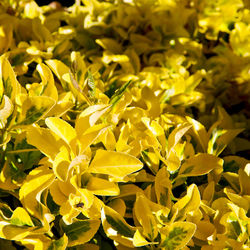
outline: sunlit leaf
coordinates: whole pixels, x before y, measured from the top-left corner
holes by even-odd
[[[136,158],[130,155],[124,153],[118,152],[108,151],[102,150],[98,150],[89,168],[89,171],[93,173],[97,173],[110,175],[116,177],[124,177],[127,175],[139,170],[143,167],[143,164]]]
[[[172,184],[169,177],[171,177],[170,176],[166,168],[164,167],[157,172],[157,174],[155,180],[155,190],[158,202],[160,204],[169,208],[170,208],[171,204],[171,197],[172,193],[171,188],[172,190]]]
[[[114,183],[110,182],[107,180],[91,176],[87,184],[87,189],[91,191],[96,195],[113,196],[119,195],[120,191],[118,186]]]
[[[51,130],[52,131],[62,139],[69,145],[71,146],[73,150],[75,150],[74,145],[75,147],[74,141],[76,138],[76,133],[74,129],[72,128],[70,124],[59,118],[55,117],[49,117],[51,118],[46,118],[45,122],[46,124]]]
[[[3,129],[5,126],[7,122],[7,119],[11,114],[13,110],[13,105],[11,101],[8,96],[5,95],[3,96],[2,105],[0,107],[0,129]],[[1,107],[2,106],[3,104],[3,107]]]
[[[200,194],[198,189],[196,185],[194,184],[193,184],[189,186],[187,190],[187,194],[182,198],[177,201],[173,206],[173,210],[176,211],[177,211],[177,216],[175,219],[175,220],[179,220],[187,215],[185,214],[187,213],[196,210],[200,205]]]
[[[10,220],[11,224],[18,226],[34,226],[34,225],[29,215],[26,210],[21,207],[19,207],[14,210]]]
[[[249,180],[250,176],[250,164],[248,163],[245,167],[243,171],[243,169],[239,169],[239,178],[241,190],[241,193],[246,195],[250,195],[250,184]]]
[[[23,104],[21,114],[17,121],[19,125],[28,125],[33,123],[44,117],[50,109],[54,106],[55,102],[56,101],[51,98],[43,96],[31,96],[26,99]]]
[[[155,239],[158,234],[157,225],[156,219],[152,213],[146,197],[139,193],[138,193],[136,197],[136,201],[134,206],[135,212],[136,217],[139,222],[143,228],[143,235],[145,236],[152,241]],[[141,212],[144,211],[143,213]]]
[[[36,126],[37,127],[31,126],[28,128],[27,135],[27,142],[32,145],[39,149],[40,151],[52,159],[54,159],[60,150],[60,148],[63,144],[62,140],[54,135],[55,134],[52,134],[50,130]]]
[[[19,193],[21,202],[30,214],[42,220],[42,221],[45,219],[44,216],[48,216],[47,217],[50,221],[49,216],[50,213],[47,207],[41,203],[41,192],[47,188],[54,181],[55,177],[52,171],[46,166],[42,166],[35,169],[30,172],[21,188]]]
[[[182,176],[196,176],[203,175],[208,173],[214,169],[222,169],[223,165],[223,160],[213,155],[202,153],[201,153],[187,159],[182,165],[179,171],[179,175]]]
[[[7,96],[9,97],[11,101],[14,101],[16,97],[21,91],[21,87],[16,78],[14,71],[11,66],[11,65],[4,54],[0,58],[0,73],[1,85],[4,90],[0,90],[2,92]],[[3,97],[1,96],[0,96],[1,98]]]
[[[102,209],[102,223],[104,230],[108,237],[117,241],[128,247],[133,247],[133,236],[135,232],[135,229],[128,224],[124,219],[122,216],[112,209],[106,206]]]

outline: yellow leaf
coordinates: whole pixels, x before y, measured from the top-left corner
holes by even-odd
[[[74,74],[75,74],[76,78],[77,81],[82,88],[84,87],[84,78],[87,70],[85,62],[80,52],[73,51],[71,54],[72,69]]]
[[[20,125],[28,125],[38,121],[40,119],[44,117],[55,104],[55,100],[49,97],[43,96],[30,96],[25,99],[22,105],[21,114],[17,122]]]
[[[4,163],[3,167],[1,171],[0,178],[0,188],[6,190],[13,190],[18,188],[18,186],[15,182],[12,177],[13,174],[12,169],[13,166],[10,164],[9,160],[6,160]],[[16,167],[14,167],[14,172],[16,169]]]
[[[97,173],[110,175],[116,177],[123,177],[139,170],[143,167],[143,164],[136,158],[130,155],[124,153],[118,152],[101,150],[101,149],[97,151],[95,156],[89,168],[89,171],[93,173]]]
[[[108,38],[103,38],[101,39],[96,39],[95,42],[100,45],[100,46],[106,50],[108,50],[113,53],[116,54],[122,53],[122,47],[116,40]]]
[[[216,229],[214,225],[208,221],[199,221],[197,222],[196,223],[197,229],[194,235],[194,237],[196,237],[198,239],[205,241],[207,241],[207,238],[211,236],[215,231]]]
[[[224,188],[224,192],[231,201],[236,205],[242,208],[246,211],[248,211],[250,206],[250,205],[249,201],[240,195],[234,193],[234,191],[229,189],[230,188]]]
[[[97,219],[101,218],[101,210],[104,205],[104,203],[99,199],[95,196],[93,194],[93,202],[91,206],[90,205],[89,209],[85,210],[82,211],[82,214],[87,217],[93,219]]]
[[[238,175],[239,173],[239,178],[240,184],[241,194],[246,195],[250,195],[250,163],[247,163],[245,167],[243,171],[243,169],[239,169]]]
[[[169,208],[171,207],[172,185],[172,184],[169,178],[170,176],[166,168],[167,167],[162,167],[157,173],[155,179],[155,191],[158,202],[160,204]]]
[[[17,241],[22,239],[26,237],[30,234],[30,231],[34,230],[34,228],[25,226],[18,226],[12,225],[4,221],[0,221],[0,237],[4,239],[13,240]]]
[[[110,208],[106,206],[102,208],[101,216],[103,228],[108,237],[124,245],[129,247],[133,247],[133,237],[135,232],[135,228],[129,225],[124,219],[121,215],[111,208]]]
[[[56,103],[47,114],[47,117],[50,117],[55,116],[60,117],[65,113],[71,108],[74,106],[74,99],[75,99],[72,93],[70,92],[63,92],[59,94],[58,99]]]
[[[68,150],[65,146],[62,146],[60,149],[60,151],[56,156],[53,162],[53,169],[56,176],[56,177],[62,181],[66,181],[68,177],[68,173],[70,168],[70,158]]]
[[[231,165],[236,168],[239,169],[239,168],[244,169],[247,163],[248,165],[249,161],[250,160],[245,159],[245,158],[234,155],[231,155],[223,157],[224,163],[225,161],[225,167],[228,163],[229,167]]]
[[[208,135],[205,127],[199,122],[195,120],[190,117],[186,116],[187,121],[191,124],[192,124],[193,128],[192,130],[199,142],[203,150],[203,152],[206,152],[208,143]]]
[[[189,186],[187,190],[187,194],[182,198],[177,201],[173,206],[173,211],[177,211],[177,216],[176,216],[175,220],[180,220],[186,216],[186,213],[193,211],[194,211],[198,208],[199,208],[201,200],[200,197],[200,193],[196,185],[194,184],[193,184]]]
[[[63,204],[61,205],[60,210],[60,215],[62,216],[62,220],[67,224],[72,224],[76,217],[81,213],[80,209],[76,209],[74,205],[73,207],[69,200],[68,200]],[[79,201],[76,202],[76,206],[78,204],[82,204],[80,203],[80,199],[81,198],[77,197]]]
[[[127,124],[125,124],[121,127],[119,137],[115,146],[116,150],[116,151],[123,152],[127,152],[131,147],[127,144],[129,137],[131,133],[130,128],[129,130],[129,125]]]
[[[33,18],[39,17],[41,10],[39,6],[38,6],[36,2],[30,2],[26,4],[25,3],[24,13],[23,13],[26,18],[35,19]]]
[[[66,234],[68,238],[68,247],[71,247],[86,243],[87,242],[94,236],[98,229],[100,225],[100,220],[78,220],[69,225],[63,225],[63,229]]]
[[[152,242],[148,242],[138,229],[137,229],[134,235],[133,240],[133,244],[135,247],[139,247],[147,245],[151,243]]]
[[[54,59],[49,59],[51,60],[46,60],[45,62],[50,68],[61,82],[62,85],[65,91],[69,90],[69,87],[67,82],[63,79],[63,75],[69,73],[70,71],[70,70],[65,64],[58,60]]]
[[[50,97],[57,101],[58,97],[57,89],[54,83],[54,79],[52,73],[48,67],[44,64],[38,64],[37,66],[37,70],[39,73],[42,81],[41,84],[43,87],[42,91],[42,95]]]
[[[54,160],[56,156],[60,150],[60,147],[65,144],[59,137],[53,134],[52,133],[49,129],[41,128],[37,126],[29,126],[27,129],[27,139],[28,143],[34,146],[51,159]]]
[[[138,73],[140,70],[141,65],[140,64],[140,59],[138,55],[135,51],[134,49],[130,48],[125,51],[126,56],[127,54],[130,60],[130,62],[134,70],[133,74],[134,72],[134,74],[138,74]]]
[[[141,155],[143,159],[143,160],[147,165],[149,167],[153,174],[156,174],[158,172],[159,168],[159,164],[160,160],[156,153],[153,152],[141,151]]]
[[[111,129],[112,128],[107,128],[99,137],[99,139],[104,145],[107,150],[113,151],[115,150],[116,140],[114,134]]]
[[[46,236],[41,234],[36,233],[34,234],[29,234],[28,236],[24,237],[20,240],[20,243],[28,249],[32,249],[36,250],[43,249],[48,249],[48,247],[54,243],[56,242],[53,240],[52,240]]]
[[[45,122],[48,127],[57,135],[67,143],[73,150],[75,153],[76,147],[75,141],[76,139],[76,132],[74,128],[68,123],[61,119],[57,117],[49,117],[51,118],[46,118]]]
[[[2,55],[1,57],[0,55],[0,78],[1,83],[0,85],[2,89],[2,86],[4,90],[3,93],[8,96],[13,103],[15,102],[15,99],[18,94],[21,93],[21,86],[18,82],[15,75],[14,71],[11,66],[11,65],[8,60],[7,61],[6,55]],[[0,90],[1,92],[3,91],[1,90]]]
[[[51,69],[60,81],[63,87],[64,91],[68,91],[70,90],[73,94],[75,96],[81,100],[79,101],[85,101],[90,104],[88,99],[80,87],[79,84],[72,73],[69,67],[59,60],[55,59],[45,60],[46,63]]]
[[[175,145],[176,146],[172,148],[168,154],[167,163],[167,167],[169,171],[174,172],[178,170],[180,166],[181,162],[181,161],[183,158],[183,156],[185,148],[186,143],[185,142],[183,143],[179,143]]]
[[[153,120],[151,123],[152,132],[157,136],[162,136],[164,135],[165,137],[165,132],[163,128],[161,126],[157,121]]]
[[[15,18],[6,13],[3,12],[1,15],[1,19],[3,20],[0,20],[1,25],[0,26],[0,53],[2,54],[8,51],[13,43],[13,23],[15,23]]]
[[[168,138],[168,153],[169,155],[171,151],[177,144],[181,139],[184,134],[193,126],[191,125],[186,123],[185,125],[185,123],[175,128],[171,133]]]
[[[81,135],[80,135],[79,139],[80,143],[80,148],[79,153],[84,153],[84,151],[102,135],[107,129],[108,128],[106,124],[97,124],[99,125],[95,125],[89,128]]]
[[[150,117],[154,117],[152,118],[159,116],[161,111],[159,98],[155,96],[155,95],[152,90],[148,87],[144,87],[142,90],[141,95],[142,100],[146,103],[148,115]]]
[[[143,228],[143,235],[152,241],[156,238],[158,234],[157,225],[156,219],[153,214],[148,203],[148,201],[146,197],[140,193],[137,193],[136,197],[136,201],[134,207],[135,214],[137,219]]]
[[[13,105],[11,101],[8,96],[4,95],[3,94],[2,104],[1,102],[0,109],[0,129],[3,129],[5,126],[7,122],[7,118],[10,116],[13,111]]]
[[[94,194],[96,195],[109,196],[114,196],[119,195],[120,191],[118,185],[107,180],[100,178],[92,176],[88,181],[86,188]]]
[[[219,127],[216,126],[218,122],[216,122],[210,129],[208,133],[210,139],[208,143],[207,153],[213,154],[217,156],[227,147],[227,146],[236,136],[244,130],[245,129],[223,129]]]
[[[202,195],[202,199],[207,201],[209,205],[212,201],[214,196],[215,189],[215,185],[214,181],[211,181],[211,183],[210,181],[204,190]]]
[[[94,125],[97,120],[106,112],[107,105],[103,105],[93,105],[87,108],[77,117],[76,122],[75,128],[78,136],[80,137],[87,129]]]
[[[172,106],[183,105],[187,106],[199,101],[200,101],[202,107],[204,104],[204,102],[202,102],[202,98],[203,100],[204,98],[203,94],[197,91],[193,91],[192,93],[183,93],[175,95],[170,99],[170,103]],[[180,84],[181,86],[181,83]]]
[[[91,207],[95,201],[95,197],[92,192],[85,188],[78,188],[75,193],[69,193],[68,202],[69,200],[70,205],[76,209],[79,209],[80,211],[84,210],[91,208]],[[73,182],[77,180],[77,177],[75,176],[71,178],[71,182]],[[75,184],[74,185],[75,187]]]
[[[196,230],[196,225],[190,222],[175,222],[168,227],[164,227],[161,231],[162,235],[164,235],[160,246],[165,249],[168,250],[180,249],[187,245],[188,242],[190,241]]]
[[[124,185],[121,185],[120,188],[120,195],[117,197],[122,198],[123,198],[127,196],[131,196],[134,195],[135,197],[136,193],[140,192],[138,193],[143,193],[143,190],[141,189],[137,186],[133,184],[128,184]]]
[[[54,249],[58,250],[62,250],[66,249],[66,248],[68,244],[68,238],[65,233],[60,239],[56,240],[49,241],[49,245],[47,246],[46,246],[48,250],[54,250]],[[36,250],[36,249],[37,248],[33,249]]]
[[[108,205],[110,207],[117,212],[123,217],[124,217],[126,210],[126,205],[123,199],[117,198],[118,199],[114,199],[109,202]]]
[[[185,123],[175,128],[170,134],[168,138],[168,147],[166,159],[159,155],[160,159],[166,164],[168,171],[176,171],[180,167],[181,159],[181,155],[183,154],[184,150],[185,144],[181,144],[180,141],[182,137],[192,126],[192,125]]]
[[[10,223],[17,226],[34,226],[34,225],[29,215],[26,210],[21,207],[17,207],[14,211],[11,217]]]
[[[223,160],[216,156],[204,153],[200,153],[189,158],[183,163],[179,171],[179,176],[183,177],[184,176],[195,176],[204,175],[215,169],[223,169]]]
[[[68,199],[70,193],[75,193],[76,191],[76,190],[72,184],[68,181],[64,182],[65,181],[61,181],[57,179],[50,185],[49,190],[50,188],[50,192],[55,203],[59,205],[63,205]]]
[[[229,183],[236,193],[239,193],[240,191],[239,175],[235,173],[229,172],[223,172],[222,175],[222,177],[224,177],[228,183]]]
[[[55,178],[53,171],[46,166],[42,166],[36,168],[30,172],[25,181],[21,187],[19,193],[20,200],[22,203],[24,208],[26,208],[30,214],[38,218],[43,222],[46,220],[50,221],[51,220],[50,213],[49,209],[44,205],[42,204],[41,199],[41,195],[42,191],[48,188],[54,180]]]

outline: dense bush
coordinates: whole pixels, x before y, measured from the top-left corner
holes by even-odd
[[[69,7],[64,7],[56,3],[39,7],[34,0],[2,0],[0,4],[0,224],[0,248],[13,249],[116,249],[121,250],[134,248],[149,249],[250,249],[250,164],[248,160],[250,126],[250,5],[248,0],[105,0],[82,0]]]

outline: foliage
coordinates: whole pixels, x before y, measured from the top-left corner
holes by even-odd
[[[177,0],[82,0],[67,8],[54,4],[39,7],[33,0],[5,0],[0,3],[0,228],[0,245],[12,250],[21,246],[27,249],[133,249],[246,249],[250,249],[250,163],[247,159],[250,148],[249,138],[250,62],[250,6],[248,1],[238,0],[201,1]]]

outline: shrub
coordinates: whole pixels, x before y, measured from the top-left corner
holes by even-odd
[[[24,247],[28,249],[129,249],[133,248],[150,249],[250,249],[250,221],[250,165],[247,159],[249,151],[250,38],[249,7],[248,1],[234,0],[213,1],[165,0],[82,0],[67,8],[55,3],[39,7],[34,0],[5,0],[0,3],[0,162],[0,245],[9,249]]]

